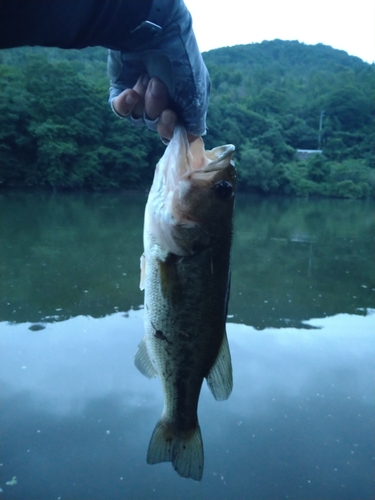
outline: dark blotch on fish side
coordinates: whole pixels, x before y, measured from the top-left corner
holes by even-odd
[[[154,334],[155,337],[162,340],[167,340],[165,336],[161,330],[156,330]]]
[[[39,331],[45,329],[45,326],[40,324],[34,324],[29,327],[29,330],[34,331]]]
[[[152,325],[155,330],[154,335],[154,336],[159,339],[161,340],[165,340],[167,343],[172,344],[172,342],[168,340],[166,336],[165,336],[161,330],[157,330],[153,324]]]

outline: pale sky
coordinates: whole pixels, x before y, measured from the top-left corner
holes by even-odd
[[[202,52],[215,48],[240,44],[246,44],[276,39],[287,40],[296,40],[311,45],[322,43],[347,52],[371,63],[375,61],[375,0],[369,0],[256,0],[184,0],[193,17],[193,25],[199,47]]]

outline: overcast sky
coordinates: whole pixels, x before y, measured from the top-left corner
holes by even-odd
[[[375,62],[375,0],[317,0],[311,1],[299,0],[184,0],[193,17],[193,25],[201,52],[214,48],[272,40],[277,38],[283,40],[296,40],[308,44],[322,43],[347,52],[369,62]]]

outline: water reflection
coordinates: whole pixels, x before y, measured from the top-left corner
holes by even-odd
[[[143,211],[147,195],[137,193],[109,194],[8,194],[0,196],[0,208],[2,214],[0,276],[2,288],[0,303],[0,321],[50,321],[84,314],[97,317],[137,307],[144,301],[139,288],[139,257],[142,252]],[[291,200],[280,198],[263,199],[247,196],[237,196],[232,266],[232,292],[229,312],[234,322],[248,324],[260,329],[267,327],[303,326],[309,318],[335,315],[340,313],[361,314],[363,310],[374,306],[375,277],[374,244],[375,226],[373,202],[352,200]]]
[[[143,250],[142,237],[144,207],[147,195],[127,193],[121,195],[93,194],[28,194],[7,194],[0,197],[2,218],[2,236],[0,269],[3,292],[1,300],[1,319],[9,321],[48,321],[67,318],[83,314],[100,317],[118,310],[126,310],[139,305],[143,300],[139,287],[139,258]]]
[[[11,194],[0,195],[1,224],[0,267],[2,290],[0,305],[2,480],[3,498],[20,500],[47,499],[91,500],[100,499],[265,499],[373,500],[374,426],[374,302],[375,280],[373,203],[359,201],[262,199],[239,195],[236,210],[228,332],[234,367],[234,391],[228,401],[217,403],[204,385],[200,399],[199,414],[205,449],[205,473],[201,484],[179,478],[168,463],[148,467],[145,460],[149,438],[162,410],[163,400],[159,381],[145,379],[133,366],[133,358],[143,331],[141,303],[144,299],[138,287],[145,194]]]
[[[294,326],[303,328],[307,319],[344,313],[361,314],[364,308],[374,307],[375,275],[374,247],[375,225],[372,205],[365,202],[359,205],[350,201],[328,200],[253,199],[246,197],[239,197],[236,209],[233,261],[232,298],[235,297],[230,308],[235,321],[249,324],[257,328]]]
[[[233,359],[235,382],[233,394],[227,402],[217,403],[204,385],[200,401],[199,413],[205,448],[205,469],[203,482],[199,484],[179,478],[168,463],[148,467],[145,460],[149,438],[162,409],[163,399],[159,381],[145,379],[133,366],[133,357],[143,332],[142,311],[131,311],[97,319],[81,316],[47,325],[44,330],[32,331],[29,323],[1,324],[2,382],[3,489],[6,498],[22,499],[61,498],[78,499],[135,499],[168,498],[267,499],[288,498],[335,499],[372,498],[373,438],[372,418],[374,407],[373,367],[375,311],[366,316],[346,315],[310,320],[310,330],[297,330],[293,328],[257,330],[242,324],[228,324],[228,335]],[[18,484],[11,486],[3,484],[15,476]]]

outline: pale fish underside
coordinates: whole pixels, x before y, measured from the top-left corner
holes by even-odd
[[[147,456],[148,463],[171,462],[180,476],[198,480],[203,476],[203,444],[197,416],[197,408],[202,382],[205,377],[212,393],[217,400],[228,399],[232,389],[232,367],[225,327],[230,281],[230,255],[236,174],[233,162],[234,146],[226,145],[206,152],[201,138],[189,146],[185,130],[178,126],[173,137],[157,167],[145,211],[144,238],[144,253],[141,259],[141,288],[145,290],[145,308],[144,312],[145,334],[135,357],[135,365],[147,377],[160,376],[164,394],[164,410],[151,438]]]

